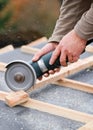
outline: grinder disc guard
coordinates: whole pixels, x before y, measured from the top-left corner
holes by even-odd
[[[36,80],[36,75],[34,70],[32,66],[27,63],[23,61],[15,61],[11,63],[9,63],[6,67],[7,69],[5,73],[5,80],[9,88],[15,91],[22,90],[26,91],[28,90],[35,84]]]

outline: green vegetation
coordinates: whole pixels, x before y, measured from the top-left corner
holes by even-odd
[[[9,10],[4,13],[3,13],[6,7],[9,2],[9,0],[0,0],[0,32],[3,32],[6,27],[7,22],[9,21],[12,15],[12,14],[11,10]]]

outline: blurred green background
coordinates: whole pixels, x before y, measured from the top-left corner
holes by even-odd
[[[0,0],[0,48],[5,46],[9,44],[11,44],[15,47],[18,47],[24,44],[28,44],[30,42],[42,37],[42,36],[46,36],[48,38],[50,37],[52,33],[57,19],[59,14],[60,4],[61,6],[61,0]]]

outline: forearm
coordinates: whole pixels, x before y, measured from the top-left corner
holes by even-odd
[[[88,40],[92,38],[93,40],[93,4],[92,2],[91,7],[88,11],[84,13],[82,17],[76,25],[74,29],[77,34],[82,38]]]
[[[60,10],[60,15],[58,20],[57,20],[55,28],[52,35],[49,39],[49,42],[54,41],[59,42],[65,34],[66,34],[73,29],[78,20],[79,20],[84,12],[89,9],[90,1],[91,0],[85,0],[87,1],[81,0],[77,0],[79,1],[73,0],[64,0]]]

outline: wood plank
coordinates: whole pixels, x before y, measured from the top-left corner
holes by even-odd
[[[21,52],[27,53],[30,54],[34,54],[40,50],[40,49],[27,46],[22,46],[21,48]]]
[[[88,47],[87,45],[85,50],[88,52],[89,52],[93,53],[93,46],[92,45],[88,45]]]
[[[69,79],[65,78],[62,78],[62,79],[55,82],[54,83],[61,86],[68,87],[78,90],[90,93],[93,93],[93,85],[81,82]]]
[[[13,107],[20,104],[28,101],[29,97],[28,93],[27,93],[22,90],[14,92],[13,91],[11,92],[6,96],[5,97],[5,101],[6,103],[9,107]]]
[[[55,115],[59,116],[73,120],[81,122],[86,123],[92,120],[93,120],[93,115],[88,114],[81,112],[66,108],[59,106],[58,106],[51,104],[36,100],[32,99],[28,99],[30,100],[24,104],[23,105],[23,106],[34,109],[44,112],[45,112]]]
[[[5,53],[11,51],[15,50],[13,49],[15,48],[11,45],[9,45],[0,49],[0,54]]]
[[[66,77],[70,75],[74,74],[80,71],[93,65],[93,56],[89,56],[91,57],[86,58],[82,61],[83,60],[80,60],[67,66],[68,67],[62,67],[60,71],[60,72],[53,74],[55,75],[50,75],[49,77],[45,78],[44,78],[40,81],[37,80],[36,84],[32,87],[31,86],[31,90],[30,88],[29,91],[33,91],[33,90],[45,85],[46,84],[48,84],[56,81],[64,77]]]
[[[25,103],[19,105],[26,107],[27,107],[29,108],[38,110],[44,112],[59,116],[73,120],[85,123],[87,123],[93,120],[93,115],[92,115],[85,113],[81,112],[66,108],[59,106],[58,106],[51,104],[36,100],[29,98],[29,100]],[[0,91],[0,95],[3,95],[2,96],[2,97],[0,96],[0,101],[1,100],[5,101],[3,100],[5,100],[5,96],[9,95],[8,94],[8,92],[5,93],[5,92]]]
[[[82,127],[77,130],[93,130],[93,121],[92,121],[88,123]]]
[[[46,37],[42,37],[38,39],[34,41],[33,41],[26,46],[31,46],[38,45],[44,42],[47,42],[47,38]]]

